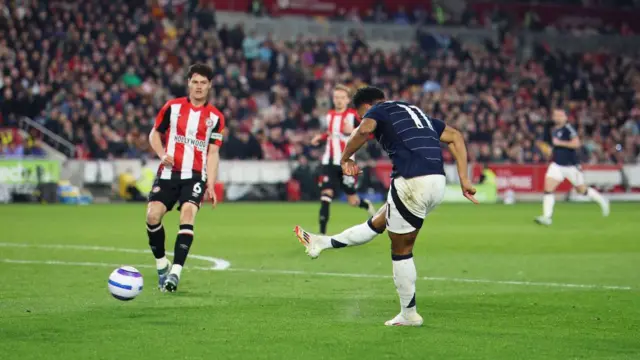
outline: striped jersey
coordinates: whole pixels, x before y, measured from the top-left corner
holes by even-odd
[[[187,97],[170,100],[165,104],[157,115],[154,127],[159,132],[164,134],[164,144],[166,154],[173,157],[175,165],[168,167],[161,164],[158,170],[158,178],[163,179],[184,179],[201,178],[204,182],[207,176],[206,171],[208,147],[211,143],[221,147],[225,122],[224,117],[218,109],[207,103],[202,106],[193,106]]]
[[[359,123],[357,112],[353,109],[347,109],[341,113],[334,110],[330,110],[325,117],[327,131],[326,138],[325,152],[322,158],[322,164],[325,165],[331,164],[336,165],[340,165],[340,161],[349,136]]]
[[[401,101],[388,101],[378,103],[371,107],[364,117],[375,120],[377,124],[374,134],[377,140],[390,157],[393,165],[391,178],[402,177],[407,179],[425,175],[439,174],[444,175],[444,170],[440,138],[446,126],[443,121],[427,117],[420,108]]]
[[[565,147],[555,146],[554,145],[552,155],[552,161],[559,165],[564,166],[574,166],[579,164],[577,150]],[[556,128],[552,129],[552,137],[557,138],[564,141],[569,141],[578,136],[576,131],[573,126],[567,123],[561,127]]]

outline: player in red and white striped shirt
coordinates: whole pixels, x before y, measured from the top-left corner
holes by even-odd
[[[154,185],[150,194],[147,213],[147,230],[150,246],[156,260],[160,289],[171,292],[175,291],[194,236],[193,226],[196,214],[205,195],[208,194],[215,208],[216,202],[214,187],[216,180],[219,162],[219,150],[222,143],[225,121],[220,111],[207,102],[214,71],[207,65],[195,64],[188,69],[188,97],[173,99],[167,102],[158,113],[154,126],[149,136],[150,145],[162,161]],[[165,256],[165,233],[161,222],[163,217],[177,202],[180,213],[180,225],[175,245],[173,266]]]
[[[337,85],[333,91],[334,110],[330,110],[326,116],[326,124],[327,132],[316,136],[312,140],[312,145],[318,146],[322,141],[326,141],[325,152],[322,158],[323,171],[321,177],[321,205],[319,217],[320,234],[326,234],[330,211],[330,205],[334,197],[340,190],[344,191],[351,206],[357,206],[368,211],[371,216],[376,215],[376,210],[369,200],[361,199],[356,193],[354,177],[343,175],[340,161],[348,138],[351,133],[359,124],[359,120],[356,110],[348,108],[350,96],[350,89],[343,85]]]

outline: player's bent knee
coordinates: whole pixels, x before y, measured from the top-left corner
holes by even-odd
[[[576,186],[576,190],[579,194],[586,195],[588,189],[586,185],[578,185],[580,186]]]
[[[321,196],[326,196],[332,198],[333,198],[334,194],[332,190],[328,190],[328,189],[326,190],[322,190],[321,192]]]
[[[322,204],[331,204],[333,200],[333,192],[329,190],[327,190],[321,192],[320,200]]]
[[[347,200],[348,200],[349,205],[354,206],[358,206],[360,202],[360,200],[358,196],[356,195],[350,195],[352,196],[348,196]]]
[[[375,216],[370,219],[370,223],[372,227],[376,232],[381,233],[386,229],[386,219],[385,212],[383,211],[379,211]]]
[[[161,222],[163,217],[166,212],[166,208],[164,204],[157,202],[152,202],[148,204],[146,218],[147,224],[157,224]]]
[[[154,214],[148,213],[146,218],[146,222],[149,224],[154,224],[152,225],[159,224],[162,220],[162,216],[161,216],[158,214]]]
[[[180,215],[180,223],[183,224],[193,224],[197,213],[199,208],[194,204],[190,203],[186,203],[182,205]]]
[[[550,193],[550,192],[554,192],[557,187],[559,183],[558,181],[552,178],[548,177],[545,179],[544,190],[544,191]]]

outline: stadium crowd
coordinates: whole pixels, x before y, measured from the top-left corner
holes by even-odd
[[[444,45],[435,46],[417,42],[409,48],[386,52],[371,49],[356,33],[347,39],[279,41],[263,34],[247,33],[240,27],[217,26],[214,8],[209,4],[192,6],[180,16],[157,5],[148,8],[145,1],[92,1],[74,3],[35,1],[3,3],[0,14],[0,58],[0,125],[15,126],[20,115],[29,117],[75,145],[76,156],[83,158],[143,157],[152,155],[146,139],[158,110],[168,98],[185,95],[185,67],[194,62],[205,62],[214,68],[212,103],[223,111],[229,125],[222,157],[229,159],[317,159],[323,149],[309,146],[311,137],[321,130],[321,118],[331,105],[331,87],[340,82],[355,88],[366,83],[382,87],[391,98],[403,99],[420,105],[426,113],[462,130],[469,141],[470,159],[478,161],[530,163],[546,161],[549,111],[552,106],[564,106],[583,140],[582,159],[589,163],[637,162],[640,147],[640,57],[602,53],[568,54],[538,45],[530,58],[516,57],[517,39],[507,33],[502,44],[471,45],[451,39]],[[375,145],[370,145],[368,155],[375,159],[384,155]]]

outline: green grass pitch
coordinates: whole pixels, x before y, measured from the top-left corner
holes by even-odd
[[[192,253],[225,259],[231,263],[230,271],[207,271],[208,262],[190,258],[177,294],[158,293],[151,254],[48,246],[53,245],[79,245],[146,250],[145,205],[43,206],[0,206],[0,357],[16,359],[280,359],[488,359],[640,359],[640,204],[613,204],[610,218],[602,218],[595,204],[558,204],[552,228],[537,227],[531,220],[540,212],[540,204],[494,205],[443,205],[428,217],[414,251],[418,269],[417,302],[426,324],[420,328],[387,328],[382,323],[397,314],[399,306],[392,280],[388,238],[386,234],[363,247],[325,251],[318,260],[310,260],[291,232],[295,223],[316,231],[317,204],[221,204],[218,209],[203,208],[198,216]],[[146,287],[138,298],[129,302],[116,301],[107,292],[107,277],[117,264],[141,265]],[[365,213],[342,204],[333,205],[329,229],[332,233],[367,219]],[[167,249],[172,251],[178,219],[175,211],[166,216]]]

